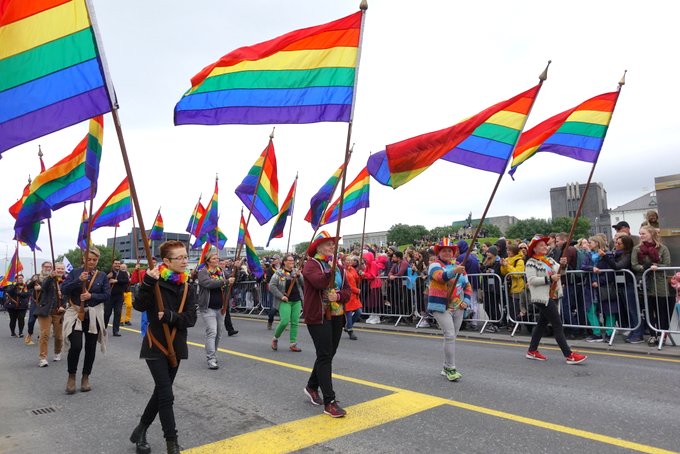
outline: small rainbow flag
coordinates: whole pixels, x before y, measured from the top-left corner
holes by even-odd
[[[7,271],[0,282],[0,288],[2,288],[13,283],[16,279],[16,275],[20,273],[23,269],[23,266],[19,258],[18,253],[18,245],[17,245],[14,253],[8,265]]]
[[[270,241],[274,238],[282,238],[288,216],[292,216],[293,212],[297,181],[297,175],[282,205],[269,237],[267,244],[268,248]]]
[[[121,222],[132,217],[132,212],[131,197],[128,179],[126,176],[123,180],[108,198],[104,202],[100,208],[96,211],[93,217],[92,231],[105,226],[115,227]]]
[[[369,207],[370,179],[370,175],[366,166],[349,185],[345,189],[343,200],[343,205],[342,218],[348,217],[363,208]],[[321,221],[320,225],[324,225],[338,220],[339,207],[340,197],[329,206]]]
[[[95,186],[92,195],[96,194],[98,171],[102,150],[101,146],[103,137],[103,117],[99,116],[90,120],[89,133],[76,147],[72,153],[45,171],[39,174],[31,184],[29,196],[25,199],[18,214],[15,226],[22,226],[51,217],[51,212],[69,204],[89,200],[91,196],[91,186]]]
[[[200,219],[194,235],[198,238],[202,237],[218,227],[218,221],[219,217],[218,212],[218,181],[216,177],[215,183],[214,192],[212,197],[203,216]],[[191,248],[198,248],[202,243],[197,246],[195,245]]]
[[[222,250],[226,244],[227,240],[226,236],[219,227],[217,227],[207,234],[207,243],[215,246],[220,250]]]
[[[617,102],[620,91],[616,91],[595,96],[573,108],[552,117],[523,133],[514,152],[509,175],[514,175],[518,166],[539,152],[549,152],[582,161],[593,163],[597,161],[605,137]]]
[[[206,211],[205,207],[201,203],[201,199],[200,197],[191,216],[187,226],[185,230],[188,234],[196,236],[200,226],[200,221],[204,216]]]
[[[277,165],[273,142],[271,138],[268,144],[254,164],[242,182],[236,189],[235,193],[249,210],[252,205],[252,213],[255,217],[260,225],[264,225],[278,213],[278,188]],[[254,195],[256,196],[254,205],[252,204]]]
[[[164,227],[163,220],[161,214],[160,209],[159,209],[148,238],[151,240],[162,240],[163,238]]]
[[[77,245],[83,250],[87,250],[87,230],[88,226],[89,218],[87,210],[85,206],[83,206],[83,211],[81,219],[81,223],[79,229],[77,241]]]
[[[85,0],[39,0],[34,1],[16,0],[3,0],[0,4],[0,79],[0,153],[18,145],[85,120],[110,111],[111,105],[105,84],[103,64],[98,51],[93,30]]]
[[[321,219],[332,197],[339,180],[341,178],[345,165],[343,163],[310,200],[310,209],[306,215],[305,220],[311,223],[313,229],[316,230],[319,228]]]
[[[175,125],[188,124],[296,124],[320,122],[346,122],[350,119],[356,74],[362,17],[362,11],[326,24],[293,31],[263,43],[237,49],[205,68],[191,79],[191,86],[175,107]]]
[[[261,266],[260,260],[256,252],[249,234],[247,228],[244,216],[242,213],[240,222],[238,238],[238,244],[244,244],[249,272],[259,279],[263,276],[264,272]]]
[[[369,159],[369,172],[379,183],[396,188],[406,183],[421,173],[439,159],[443,159],[477,169],[498,173],[504,173],[509,158],[523,128],[541,86],[540,83],[534,87],[509,99],[488,108],[474,116],[451,127],[412,138],[387,146],[385,152],[381,151]],[[386,174],[384,158],[389,169],[389,179]]]
[[[41,223],[40,221],[21,226],[15,226],[15,235],[13,239],[25,243],[32,251],[41,250],[37,245]],[[24,202],[30,193],[30,182],[24,189],[21,198],[9,208],[9,212],[15,220],[16,220]]]

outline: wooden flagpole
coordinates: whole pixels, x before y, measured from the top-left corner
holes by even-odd
[[[295,184],[295,188],[292,199],[291,204],[290,221],[288,238],[286,250],[286,254],[290,253],[290,243],[292,231],[293,218],[297,188],[298,173],[296,172]]]
[[[54,250],[52,233],[51,224],[51,218],[47,218],[48,232],[49,241],[50,245],[51,259],[54,270],[55,262],[55,257]],[[42,159],[44,155],[41,149],[40,144],[38,154],[41,167],[41,173],[45,168],[44,163]],[[30,186],[31,180],[30,175],[28,182]]]
[[[134,246],[134,256],[136,264],[137,265],[139,265],[140,259],[139,260],[138,249],[138,241],[136,228],[134,207],[132,215],[133,213],[132,219],[133,225],[132,234]]]

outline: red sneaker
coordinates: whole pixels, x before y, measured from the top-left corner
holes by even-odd
[[[271,346],[272,350],[277,351],[278,347],[278,340],[277,338],[273,338],[271,344]]]
[[[572,365],[578,364],[584,362],[587,358],[587,356],[578,353],[572,352],[569,356],[565,358],[567,364]]]
[[[310,400],[313,405],[318,406],[323,405],[323,401],[320,396],[317,390],[314,390],[307,386],[303,389],[305,394]]]
[[[547,357],[543,355],[537,350],[533,351],[527,351],[526,356],[526,358],[534,360],[542,361],[546,361]]]
[[[324,412],[326,414],[334,418],[338,418],[343,417],[346,415],[346,411],[339,406],[335,400],[330,403],[325,405]]]

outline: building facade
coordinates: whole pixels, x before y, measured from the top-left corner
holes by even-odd
[[[614,225],[621,221],[626,221],[630,226],[633,233],[637,235],[637,230],[645,220],[645,216],[648,211],[652,210],[656,211],[658,207],[656,191],[652,191],[618,207],[610,210],[611,224]]]
[[[135,261],[139,259],[141,263],[146,263],[146,257],[141,236],[140,229],[137,226],[126,235],[115,237],[115,248],[121,255],[122,260],[127,261]],[[164,242],[170,240],[175,240],[183,242],[186,245],[189,252],[190,261],[198,261],[201,254],[201,249],[192,250],[190,247],[191,236],[187,233],[164,232],[162,240],[151,241],[152,255],[156,257],[160,257],[160,245]],[[114,238],[107,238],[107,247],[114,247]],[[147,230],[147,238],[151,231]]]
[[[366,232],[364,235],[364,244],[375,244],[379,246],[383,246],[387,244],[387,237],[388,231],[381,231],[377,232]],[[355,244],[361,246],[362,233],[356,234],[345,234],[341,239],[341,243],[343,248],[348,248]]]
[[[607,195],[602,183],[591,183],[582,207],[581,217],[586,218],[590,221],[592,234],[599,233],[604,233],[610,240],[612,237],[611,220],[607,203]],[[551,210],[552,218],[565,217],[574,218],[584,193],[586,185],[577,183],[569,183],[565,186],[550,189]]]

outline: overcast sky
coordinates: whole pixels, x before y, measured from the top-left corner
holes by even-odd
[[[359,75],[352,142],[356,143],[347,180],[354,178],[370,154],[394,142],[448,126],[535,85],[549,58],[554,62],[526,126],[530,127],[597,94],[614,90],[625,68],[629,71],[594,178],[604,184],[611,209],[654,189],[654,177],[679,172],[672,153],[677,156],[678,50],[680,35],[673,2],[574,1],[569,3],[537,1],[512,2],[496,0],[482,2],[369,0]],[[167,231],[183,231],[200,192],[205,203],[211,196],[216,172],[220,177],[220,226],[229,238],[228,245],[235,245],[241,204],[233,192],[268,141],[272,126],[173,126],[173,109],[195,73],[234,49],[264,41],[293,30],[328,22],[355,12],[360,0],[236,1],[94,0],[105,52],[120,105],[120,116],[147,229],[160,205]],[[479,218],[498,176],[442,161],[397,191],[372,181],[366,231],[386,230],[395,223],[422,224],[430,228],[466,218],[468,212]],[[297,171],[300,175],[291,244],[309,240],[313,230],[303,219],[312,196],[343,160],[347,123],[326,123],[276,126],[275,146],[278,163],[281,204]],[[519,218],[550,216],[549,188],[572,182],[585,182],[590,165],[543,152],[517,170],[515,182],[505,177],[488,215],[513,215]],[[41,144],[48,167],[69,153],[88,131],[85,122],[4,152],[0,165],[3,189],[0,195],[0,256],[12,237],[13,220],[6,210],[20,195],[29,174],[34,177],[38,170],[37,149]],[[111,117],[107,115],[96,209],[124,177],[124,169]],[[54,213],[52,222],[56,254],[74,247],[83,206],[77,203]],[[250,229],[255,245],[264,246],[273,223],[260,227],[253,218]],[[361,233],[363,217],[360,213],[342,221],[343,233]],[[113,229],[103,228],[92,234],[98,244],[113,235]],[[44,227],[38,244],[46,251],[50,250]],[[287,237],[272,242],[270,247],[285,250]],[[128,232],[132,222],[127,220],[118,231]]]

